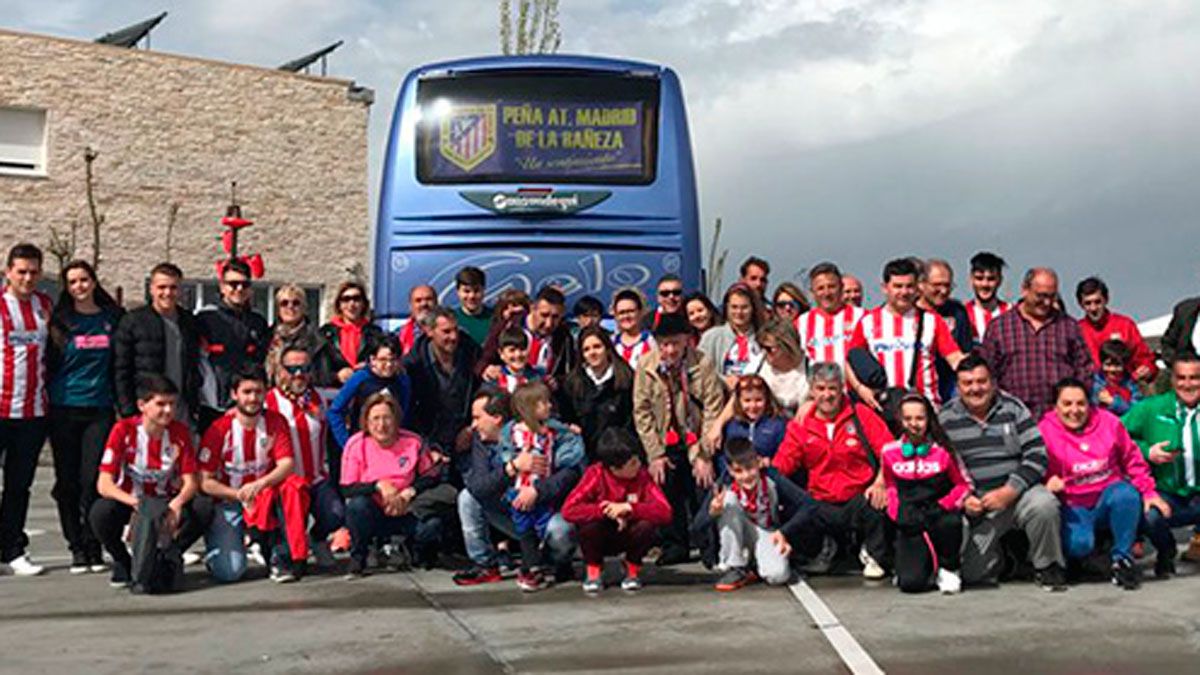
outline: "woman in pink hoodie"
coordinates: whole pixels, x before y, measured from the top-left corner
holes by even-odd
[[[1143,510],[1165,506],[1155,490],[1155,482],[1138,448],[1115,414],[1089,405],[1087,385],[1074,378],[1065,378],[1055,385],[1055,408],[1047,412],[1038,425],[1048,451],[1047,488],[1058,495],[1062,505],[1062,524],[1064,552],[1069,560],[1087,557],[1095,549],[1095,530],[1104,528],[1112,533],[1114,541],[1111,551],[1113,584],[1134,591],[1140,584],[1140,572],[1133,560],[1132,549]]]

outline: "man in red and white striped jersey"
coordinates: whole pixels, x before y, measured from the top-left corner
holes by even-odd
[[[986,251],[975,254],[970,260],[971,270],[970,278],[974,296],[964,304],[973,329],[976,344],[982,343],[988,324],[1013,306],[1009,303],[999,299],[997,292],[1003,280],[1003,270],[1007,263],[999,256]]]
[[[809,274],[810,291],[815,307],[796,318],[795,325],[802,346],[806,353],[809,363],[831,362],[845,367],[847,345],[865,310],[845,302],[842,275],[837,266],[830,262],[822,262],[812,268]]]
[[[215,421],[204,434],[199,451],[202,491],[214,501],[214,517],[206,536],[206,561],[215,579],[224,582],[235,581],[244,574],[246,566],[244,535],[247,528],[265,549],[271,551],[271,578],[278,582],[294,581],[302,574],[308,551],[306,528],[309,503],[304,480],[294,473],[295,460],[289,424],[279,413],[264,409],[266,376],[261,367],[249,366],[234,375],[231,385],[234,408]]]
[[[3,492],[0,498],[0,575],[34,576],[45,570],[32,562],[26,553],[28,542],[24,529],[38,457],[47,434],[46,416],[48,403],[44,357],[52,305],[50,298],[36,289],[42,270],[42,251],[32,244],[18,244],[8,251],[6,273],[6,284],[0,300],[0,460],[3,466]]]
[[[940,403],[935,358],[942,357],[953,369],[964,356],[944,320],[936,312],[919,310],[915,304],[918,293],[918,267],[911,258],[891,260],[884,266],[883,289],[887,299],[886,303],[867,312],[859,322],[849,345],[850,349],[865,349],[872,354],[886,373],[887,386],[918,391],[936,405]],[[868,403],[875,403],[874,393],[869,387],[863,386],[852,369],[847,369],[854,390]],[[920,348],[917,352],[918,329]]]
[[[174,418],[179,390],[164,375],[146,374],[138,377],[137,402],[139,415],[119,420],[110,431],[101,460],[97,485],[98,498],[89,512],[89,523],[113,560],[111,586],[122,587],[134,583],[134,590],[146,590],[155,578],[156,550],[162,528],[184,548],[198,538],[205,526],[191,508],[191,501],[199,489],[197,460],[188,426]],[[136,511],[139,515],[131,555],[123,539],[123,531]]]
[[[318,565],[329,569],[334,564],[327,537],[343,526],[345,511],[344,503],[337,485],[329,479],[326,450],[325,408],[319,394],[311,385],[311,357],[304,345],[289,345],[283,348],[280,359],[281,366],[275,387],[266,394],[266,409],[279,413],[288,422],[295,459],[294,472],[305,481],[309,495],[310,511],[314,524],[310,532]]]

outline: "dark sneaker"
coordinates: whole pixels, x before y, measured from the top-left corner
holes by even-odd
[[[752,571],[742,568],[734,568],[727,571],[718,581],[715,586],[716,590],[722,592],[732,592],[744,587],[757,581],[757,575]]]
[[[88,571],[92,573],[102,573],[108,570],[108,566],[104,562],[102,551],[97,550],[87,553]]]
[[[502,581],[502,576],[498,567],[490,567],[472,566],[471,568],[455,573],[452,578],[454,583],[459,586],[471,586],[497,582]]]
[[[114,561],[112,568],[112,572],[109,584],[111,588],[125,588],[129,586],[131,581],[131,577],[128,565],[118,561]]]
[[[689,553],[686,549],[678,547],[664,547],[661,554],[655,562],[656,566],[663,567],[686,564],[690,561],[690,557]]]
[[[524,592],[530,593],[542,590],[545,586],[545,580],[541,571],[536,569],[528,572],[522,571],[518,572],[516,580],[518,587]]]
[[[1068,590],[1066,575],[1062,567],[1056,563],[1052,564],[1036,573],[1037,582],[1042,589],[1051,592],[1062,592]]]
[[[270,573],[270,577],[271,581],[281,584],[294,582],[298,580],[290,566],[272,566]]]
[[[72,561],[69,570],[70,575],[79,575],[88,573],[90,570],[89,560],[87,554],[82,551],[77,551],[72,553]]]
[[[1161,556],[1156,559],[1154,567],[1154,574],[1156,579],[1168,579],[1176,574],[1176,568],[1175,563],[1172,557]]]
[[[355,558],[351,558],[347,572],[345,576],[346,580],[353,580],[362,578],[367,576],[367,561]]]
[[[641,590],[643,586],[641,579],[636,576],[627,576],[622,580],[620,588],[627,593],[635,593]]]
[[[1140,570],[1130,559],[1121,558],[1113,562],[1112,567],[1112,583],[1126,590],[1137,590],[1140,586],[1141,577]]]

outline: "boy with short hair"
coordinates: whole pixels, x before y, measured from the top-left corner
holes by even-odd
[[[501,366],[495,380],[487,380],[502,390],[512,394],[519,385],[542,380],[544,374],[529,364],[529,336],[518,326],[510,326],[501,332],[498,342],[499,347],[498,351],[501,362]]]
[[[1102,343],[1099,348],[1100,370],[1094,374],[1091,391],[1093,402],[1119,416],[1124,414],[1135,404],[1141,401],[1142,395],[1137,382],[1131,377],[1130,368],[1134,352],[1124,341],[1111,339]]]
[[[240,580],[246,569],[245,535],[248,531],[271,555],[271,579],[278,583],[294,582],[303,574],[308,548],[305,527],[310,504],[304,480],[294,473],[294,453],[288,421],[277,412],[264,408],[266,374],[260,366],[250,366],[236,372],[230,384],[234,407],[212,424],[204,434],[199,453],[201,488],[214,504],[214,516],[206,534],[206,562],[214,578],[222,583]]]
[[[603,303],[595,297],[588,295],[579,299],[573,307],[573,337],[577,337],[579,332],[587,326],[600,324],[604,313]]]
[[[771,585],[785,585],[791,578],[790,556],[792,551],[791,541],[801,525],[799,515],[811,499],[806,493],[785,477],[763,471],[763,461],[748,438],[734,438],[727,442],[724,449],[728,462],[728,482],[721,480],[708,494],[707,509],[700,511],[693,525],[694,530],[710,527],[716,521],[719,532],[719,568],[726,570],[715,586],[716,590],[725,592],[737,590],[760,579]]]
[[[602,572],[605,555],[624,555],[626,573],[621,585],[622,591],[635,592],[641,589],[640,570],[643,558],[656,541],[658,528],[671,523],[671,508],[662,491],[654,482],[639,457],[637,438],[628,430],[611,426],[603,432],[597,442],[597,462],[586,470],[580,482],[568,497],[561,511],[563,518],[577,526],[577,536],[585,565],[584,592],[590,595],[603,590]]]
[[[174,418],[179,390],[163,375],[151,374],[138,377],[137,406],[140,414],[117,421],[109,434],[100,464],[97,485],[98,498],[90,510],[89,519],[92,528],[113,559],[111,586],[128,587],[135,593],[177,590],[182,577],[182,548],[196,539],[204,526],[193,512],[191,502],[199,488],[197,459],[188,426]],[[123,530],[136,513],[132,539],[132,557],[123,538]]]

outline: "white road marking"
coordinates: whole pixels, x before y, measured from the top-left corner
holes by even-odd
[[[790,591],[805,609],[853,675],[882,675],[884,672],[823,601],[808,584],[802,579],[790,586]]]

